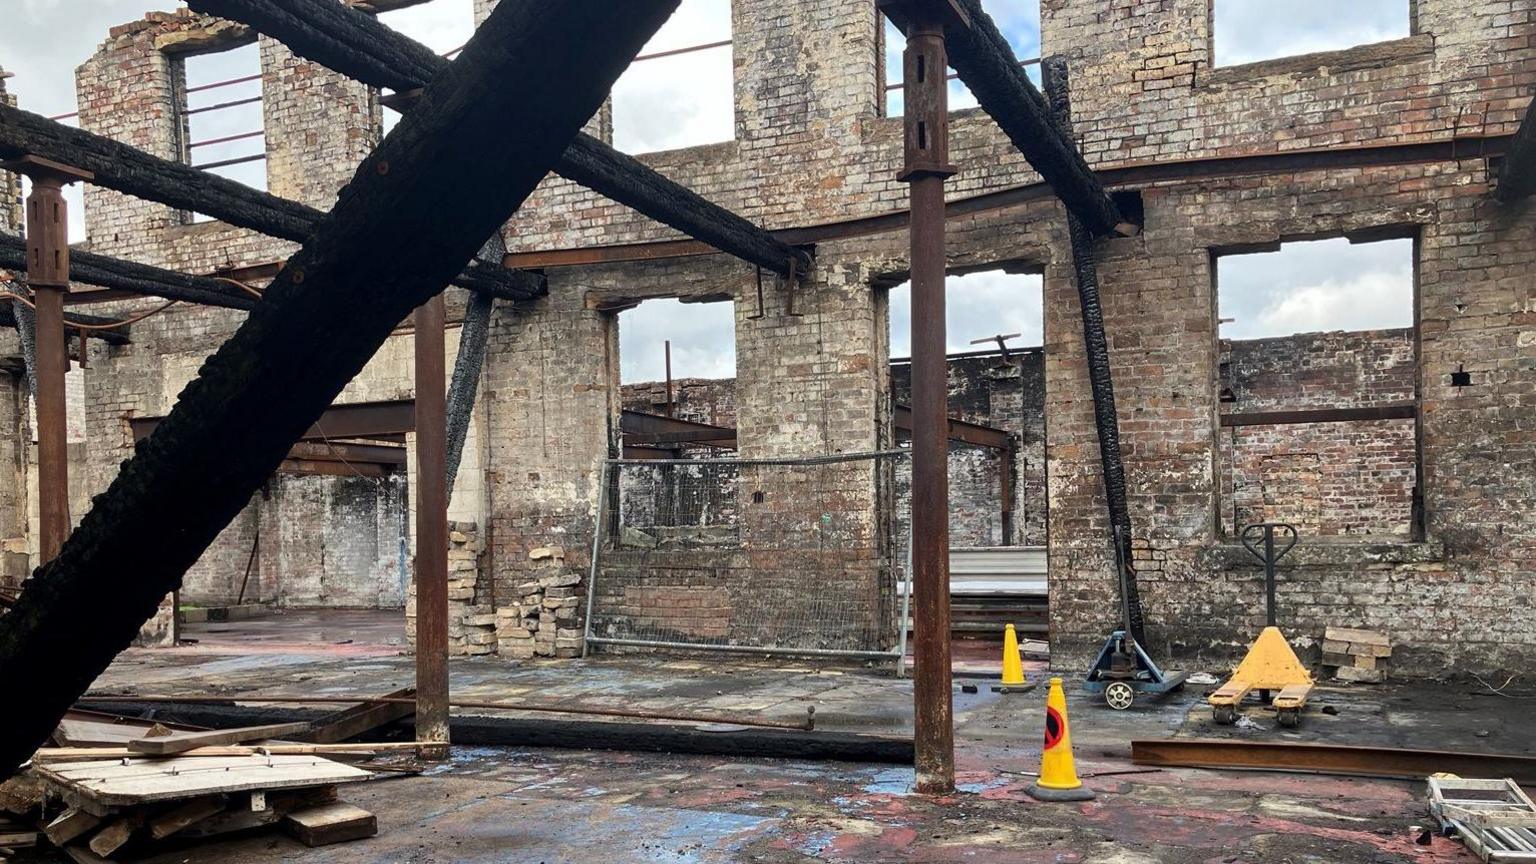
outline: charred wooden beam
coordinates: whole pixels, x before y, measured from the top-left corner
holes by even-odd
[[[114,329],[85,331],[88,338],[97,339],[111,345],[130,345],[129,329],[126,325]],[[123,319],[66,312],[66,332],[72,322],[91,326],[112,325],[121,324]],[[21,328],[13,305],[9,303],[0,304],[0,327]]]
[[[993,119],[1071,212],[1095,235],[1135,235],[1139,228],[1122,217],[1105,189],[1069,137],[1055,124],[1046,100],[1027,75],[1004,36],[983,9],[981,0],[946,0],[969,20],[969,26],[950,25],[946,29],[949,63]],[[882,2],[882,7],[899,27],[907,26],[904,4]]]
[[[1087,369],[1093,404],[1107,512],[1116,554],[1118,583],[1123,589],[1124,626],[1138,642],[1145,642],[1143,614],[1135,572],[1130,565],[1132,536],[1127,495],[1127,488],[1108,344],[1100,295],[1093,235],[1070,208],[1067,215],[1074,272],[1079,299]],[[1050,97],[1050,108],[1053,121],[1062,130],[1071,130],[1068,68],[1064,58],[1055,56],[1044,59],[1043,67],[1044,78]]]
[[[1536,191],[1536,99],[1529,105],[1523,120],[1512,141],[1500,172],[1495,194],[1500,201],[1511,202],[1529,196]]]
[[[677,6],[678,0],[522,0],[498,5],[455,63],[434,78],[419,104],[360,167],[310,241],[290,259],[236,333],[206,362],[165,419],[99,497],[58,556],[28,580],[15,608],[0,618],[0,691],[27,695],[0,714],[0,776],[10,775],[45,739],[68,708],[131,640],[189,568],[344,387],[359,372],[409,312],[440,290],[526,199],[599,105],[621,72]]]
[[[446,399],[447,436],[445,447],[446,495],[451,498],[468,433],[488,346],[491,321],[494,310],[494,299],[484,295],[472,295],[468,302],[460,332],[458,349]],[[498,230],[482,247],[476,257],[482,260],[498,260],[507,253],[504,241]]]
[[[155,157],[130,146],[81,129],[67,126],[0,102],[0,159],[16,159],[30,154],[94,173],[94,184],[179,209],[204,213],[233,225],[299,243],[307,241],[325,214],[314,208],[275,196],[181,163]],[[542,275],[473,265],[450,280],[461,287],[511,301],[529,300],[546,292]]]
[[[255,306],[257,299],[234,285],[211,278],[187,275],[173,271],[72,249],[70,275],[71,281],[145,295],[228,308],[248,310]],[[25,271],[25,242],[20,238],[0,232],[0,268]],[[87,316],[71,313],[74,320],[85,320]]]
[[[371,86],[407,91],[424,86],[448,62],[424,46],[395,31],[365,12],[330,0],[189,0],[188,5],[197,11],[239,21],[283,42],[298,54]],[[798,273],[806,273],[812,262],[808,251],[788,245],[749,221],[670,180],[639,161],[585,134],[578,136],[553,170],[558,174],[718,249],[783,276],[788,276],[792,260]]]

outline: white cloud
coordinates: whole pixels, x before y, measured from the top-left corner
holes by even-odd
[[[613,90],[614,147],[626,153],[643,153],[731,140],[735,135],[733,47],[724,46],[701,51],[636,61],[617,81]],[[732,38],[730,0],[686,0],[639,54],[644,55],[724,41]]]
[[[1414,322],[1412,241],[1404,239],[1356,245],[1341,238],[1322,241],[1287,243],[1277,252],[1218,257],[1219,316],[1235,320],[1220,327],[1223,338],[1252,339],[1331,330],[1361,330],[1412,326]]]
[[[1026,274],[1018,275],[995,271],[948,277],[946,284],[946,321],[947,351],[951,353],[991,349],[995,344],[972,345],[972,340],[1016,333],[1023,334],[1007,343],[1012,348],[1040,346],[1043,342],[1043,285],[1041,276]],[[910,283],[904,283],[889,290],[890,357],[904,357],[910,355]]]
[[[729,302],[699,303],[683,303],[675,299],[648,300],[619,314],[620,378],[622,383],[665,380],[665,341],[671,340],[673,378],[730,378],[736,375],[734,303]]]
[[[1288,0],[1282,13],[1271,0],[1215,0],[1213,21],[1215,65],[1222,66],[1368,44],[1409,35],[1409,0]]]

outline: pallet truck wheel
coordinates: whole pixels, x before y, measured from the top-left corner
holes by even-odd
[[[1231,725],[1235,723],[1236,717],[1236,708],[1233,706],[1217,706],[1213,708],[1213,718],[1216,723],[1222,725]]]
[[[1127,710],[1134,702],[1134,691],[1129,684],[1122,682],[1112,682],[1106,686],[1104,693],[1106,703],[1114,710]]]
[[[1299,727],[1301,720],[1299,709],[1281,709],[1277,711],[1277,720],[1280,726],[1288,728],[1295,728]]]

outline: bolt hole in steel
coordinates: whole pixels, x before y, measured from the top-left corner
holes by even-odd
[[[1112,682],[1105,687],[1104,694],[1106,703],[1114,710],[1127,710],[1134,702],[1134,690],[1127,682]]]

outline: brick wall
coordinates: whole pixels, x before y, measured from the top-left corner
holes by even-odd
[[[1413,495],[1417,485],[1416,422],[1411,419],[1223,427],[1219,444],[1222,476],[1220,512],[1223,532],[1232,537],[1242,525],[1265,521],[1292,522],[1304,536],[1373,535],[1409,536],[1413,531]],[[1414,404],[1416,392],[1415,332],[1410,328],[1381,331],[1313,333],[1278,338],[1221,342],[1220,379],[1222,413]]]
[[[1401,646],[1402,673],[1522,667],[1536,654],[1536,638],[1510,617],[1531,577],[1532,366],[1536,216],[1529,207],[1492,204],[1485,165],[1473,157],[1454,162],[1245,177],[1144,188],[1145,233],[1100,244],[1102,281],[1149,624],[1159,656],[1194,662],[1231,656],[1263,619],[1255,573],[1221,536],[1219,364],[1210,258],[1215,249],[1383,229],[1417,237],[1420,425],[1426,542],[1377,535],[1299,554],[1282,590],[1283,622],[1304,645],[1329,624],[1386,630]],[[889,448],[885,288],[905,276],[906,238],[895,232],[825,241],[792,317],[783,291],[771,286],[758,310],[752,269],[717,256],[555,269],[549,298],[497,312],[477,425],[476,466],[489,566],[497,589],[585,574],[602,459],[612,452],[618,403],[613,307],[646,296],[730,297],[736,301],[739,380],[736,410],[746,458]],[[1419,0],[1416,35],[1384,45],[1212,70],[1208,0],[1044,0],[1043,48],[1070,56],[1076,121],[1089,162],[1100,166],[1512,133],[1531,94],[1535,0]],[[644,161],[713,200],[771,227],[802,226],[902,209],[900,120],[880,116],[879,24],[871,0],[734,0],[736,141],[645,156]],[[1020,265],[1045,274],[1044,407],[1054,654],[1070,667],[1095,645],[1114,617],[1109,551],[1076,302],[1060,207],[1036,200],[951,221],[951,266]],[[175,50],[244,35],[182,12],[119,27],[79,74],[82,125],[167,157],[175,157]],[[273,186],[323,207],[371,139],[373,113],[355,86],[282,59],[275,46],[262,52],[269,78],[295,87],[270,101],[268,141]],[[125,414],[163,411],[164,356],[206,353],[239,322],[239,314],[179,308],[136,327],[133,347],[93,347],[88,389],[89,479],[99,489],[128,451]],[[87,196],[89,240],[95,250],[192,272],[279,259],[292,247],[218,224],[185,226],[177,214],[94,189]],[[671,238],[675,233],[594,193],[550,178],[508,226],[513,249],[537,250]],[[873,555],[847,583],[888,594],[892,478],[875,470],[849,469],[824,512],[838,538]],[[987,117],[972,109],[954,116],[952,198],[997,191],[1037,180]],[[808,510],[746,507],[742,543],[765,550]],[[796,481],[764,477],[764,502],[795,502]],[[1450,374],[1465,367],[1473,385],[1452,388]],[[529,559],[544,546],[564,549],[560,559]]]

